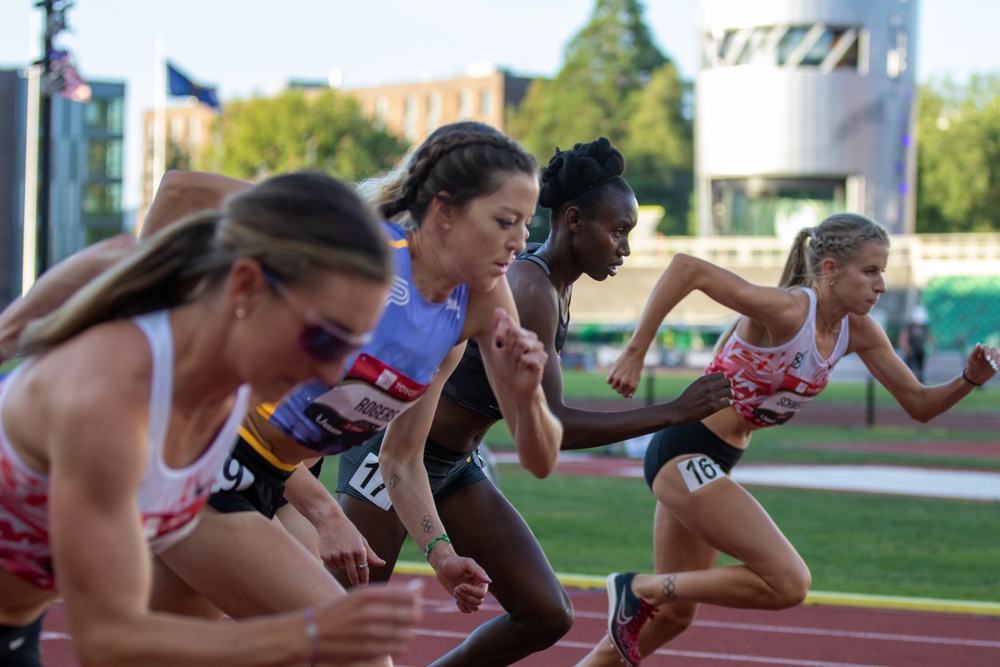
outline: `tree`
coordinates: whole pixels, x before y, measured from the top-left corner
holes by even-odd
[[[540,79],[533,82],[519,107],[508,111],[506,129],[544,164],[557,147],[566,148],[604,136],[624,152],[628,165],[626,175],[641,204],[660,204],[668,211],[670,231],[684,230],[693,181],[692,121],[684,114],[686,89],[671,61],[659,50],[642,18],[644,7],[640,0],[597,0],[590,22],[567,44],[563,66],[553,81]]]
[[[694,154],[692,121],[685,112],[685,100],[690,93],[690,85],[681,80],[674,65],[668,62],[655,70],[649,85],[636,93],[635,109],[621,148],[627,159],[627,179],[641,202],[661,204],[667,212],[657,228],[660,232],[669,235],[687,235],[694,229],[689,223],[694,182],[693,162]]]
[[[198,166],[238,178],[257,179],[276,173],[300,170],[324,171],[345,180],[356,181],[388,169],[403,155],[407,147],[402,140],[376,127],[362,115],[358,102],[354,98],[331,89],[315,92],[291,90],[270,98],[257,97],[228,103],[215,128],[216,138]]]
[[[929,82],[921,87],[920,95],[917,209],[916,231],[927,233],[962,232],[988,232],[1000,230],[1000,147],[1000,75],[973,75],[966,86],[960,86],[950,79]]]

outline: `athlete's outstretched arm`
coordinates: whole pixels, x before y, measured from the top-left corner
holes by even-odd
[[[61,305],[80,288],[96,276],[128,254],[135,248],[136,240],[128,235],[123,234],[95,243],[63,260],[41,275],[24,296],[13,301],[0,314],[0,363],[17,355],[18,342],[25,325],[33,319],[46,315]]]
[[[558,295],[540,268],[530,262],[515,262],[507,274],[519,311],[521,326],[535,333],[544,344],[548,356],[541,382],[548,406],[563,427],[561,450],[574,450],[602,446],[647,434],[669,426],[699,420],[730,404],[732,394],[730,381],[720,372],[699,377],[677,399],[656,405],[621,411],[601,411],[581,409],[567,405],[564,398],[562,370],[555,344],[559,322]]]
[[[696,290],[701,291],[714,301],[744,316],[757,321],[766,329],[796,327],[794,320],[798,312],[795,302],[788,291],[780,288],[754,285],[729,270],[685,254],[676,254],[659,278],[642,312],[637,326],[625,349],[612,367],[607,382],[617,391],[627,397],[633,396],[638,385],[646,353],[666,315],[685,297]]]
[[[975,346],[967,358],[965,367],[947,382],[931,386],[923,385],[893,349],[891,342],[879,323],[871,315],[859,316],[851,315],[849,320],[850,340],[848,351],[856,351],[876,380],[888,390],[910,417],[918,421],[927,422],[951,408],[978,386],[992,379],[1000,365],[1000,352],[995,348],[980,343]]]

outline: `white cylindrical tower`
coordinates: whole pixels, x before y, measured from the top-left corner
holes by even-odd
[[[699,0],[702,63],[697,76],[695,128],[698,223],[699,236],[750,235],[789,237],[802,227],[813,225],[833,211],[852,211],[868,215],[896,234],[914,231],[916,152],[914,140],[917,105],[915,64],[918,0]]]

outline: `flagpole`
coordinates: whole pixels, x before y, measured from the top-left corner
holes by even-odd
[[[166,52],[165,39],[158,34],[155,39],[155,70],[153,79],[154,83],[154,115],[153,164],[151,184],[154,196],[165,171],[166,161],[166,91],[167,87],[166,74]]]
[[[38,176],[39,122],[39,106],[40,68],[36,65],[27,68],[27,83],[25,151],[24,192],[22,232],[22,268],[21,291],[22,297],[31,288],[36,278],[37,257],[37,226]]]

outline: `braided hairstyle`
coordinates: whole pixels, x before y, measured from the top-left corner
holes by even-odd
[[[808,286],[821,278],[821,262],[827,258],[833,259],[838,266],[852,260],[866,241],[873,240],[886,247],[890,245],[889,237],[884,228],[865,216],[853,213],[837,213],[828,217],[817,226],[800,230],[794,241],[779,282],[780,287]]]
[[[373,210],[345,184],[323,173],[301,172],[274,177],[227,198],[222,211],[206,211],[193,214],[157,232],[138,247],[137,251],[98,276],[52,313],[29,324],[20,340],[22,354],[31,354],[46,351],[90,327],[105,322],[182,305],[221,285],[238,258],[254,258],[288,284],[303,284],[313,279],[320,270],[347,273],[388,285],[393,275],[392,259],[384,233]]]
[[[539,205],[550,210],[550,221],[554,222],[565,207],[572,204],[589,213],[600,203],[610,203],[611,198],[618,193],[634,194],[627,182],[621,176],[625,170],[625,158],[619,150],[613,147],[607,138],[601,137],[588,143],[576,143],[571,150],[563,151],[557,148],[547,167],[542,169]]]
[[[388,220],[405,211],[414,225],[419,227],[431,202],[442,192],[448,193],[450,204],[460,207],[479,197],[490,195],[500,189],[508,175],[520,173],[537,176],[537,164],[532,156],[516,142],[491,126],[482,123],[467,121],[444,126],[435,131],[414,153],[399,181],[397,198],[380,203],[379,212]]]

